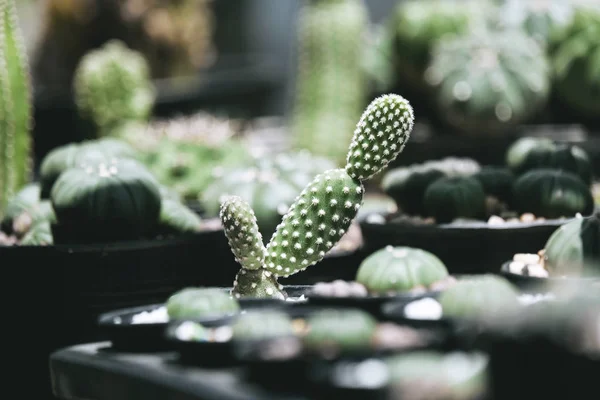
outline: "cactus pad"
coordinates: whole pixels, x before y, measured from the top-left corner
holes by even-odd
[[[377,174],[399,155],[408,140],[414,124],[414,111],[409,102],[399,95],[389,94],[379,97],[371,102],[362,115],[356,127],[347,157],[346,170],[349,176],[355,179],[366,180]]]
[[[238,196],[230,196],[222,202],[220,210],[220,217],[231,249],[235,257],[237,262],[241,264],[243,268],[250,270],[255,270],[261,268],[264,262],[266,250],[262,241],[262,236],[259,231],[255,215],[251,207],[242,199]]]
[[[232,293],[236,298],[244,297],[263,298],[275,298],[284,299],[288,296],[283,291],[283,286],[278,283],[276,277],[270,272],[264,269],[253,270],[249,270],[242,268],[237,274],[233,284]]]
[[[350,177],[344,169],[334,169],[319,175],[303,190],[287,213],[267,246],[267,255],[265,259],[265,268],[278,276],[289,276],[319,262],[325,255],[340,239],[346,232],[362,204],[364,189],[362,183]]]

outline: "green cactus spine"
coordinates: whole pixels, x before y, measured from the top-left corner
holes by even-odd
[[[298,63],[299,67],[296,84],[296,96],[292,112],[292,130],[296,147],[310,150],[313,154],[327,156],[341,164],[346,151],[345,143],[349,140],[356,118],[364,105],[367,79],[362,68],[363,44],[361,40],[368,30],[368,16],[366,8],[362,0],[308,0],[303,7],[299,18],[298,37]]]
[[[0,0],[0,215],[6,205],[8,198],[29,181],[31,168],[31,139],[30,135],[32,107],[30,74],[27,56],[17,18],[14,0]]]
[[[269,297],[285,297],[281,287],[277,282],[277,277],[287,277],[321,261],[347,231],[363,202],[364,189],[363,182],[383,170],[404,148],[414,124],[414,113],[410,104],[401,96],[392,94],[379,97],[369,105],[358,122],[348,150],[346,168],[329,170],[317,176],[304,189],[290,207],[265,249],[251,207],[238,197],[229,197],[222,203],[220,216],[233,253],[242,267],[235,280],[233,292],[236,296]]]

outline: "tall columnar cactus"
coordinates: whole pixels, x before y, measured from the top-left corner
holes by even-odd
[[[0,213],[1,215],[9,197],[29,181],[31,168],[31,161],[30,157],[31,141],[30,133],[32,108],[30,75],[28,61],[17,18],[14,0],[0,0]]]
[[[234,283],[233,292],[236,296],[267,297],[285,297],[281,287],[277,282],[277,277],[287,277],[321,261],[347,231],[362,204],[364,192],[363,182],[382,171],[404,148],[414,124],[414,112],[409,102],[399,95],[389,94],[375,99],[365,110],[356,127],[347,155],[345,168],[329,170],[316,176],[299,195],[284,216],[267,246],[263,245],[254,214],[249,205],[238,197],[229,197],[222,202],[220,215],[232,252],[242,267]]]
[[[94,123],[102,134],[130,121],[146,121],[150,116],[155,100],[155,90],[150,79],[150,70],[147,62],[142,54],[127,48],[121,41],[113,40],[99,49],[90,52],[84,56],[77,68],[74,79],[74,85],[75,99],[80,113]]]
[[[363,0],[307,0],[300,12],[298,33],[298,62],[299,68],[296,83],[296,95],[292,115],[292,128],[296,147],[310,150],[313,154],[326,156],[342,164],[346,150],[344,145],[350,138],[356,115],[362,110],[365,99],[366,77],[362,68],[363,46],[362,39],[368,30],[368,14]]]

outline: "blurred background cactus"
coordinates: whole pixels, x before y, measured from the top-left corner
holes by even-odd
[[[112,39],[122,40],[130,47],[141,52],[149,62],[152,78],[163,78],[193,74],[214,61],[213,31],[214,24],[210,0],[43,0],[42,23],[39,40],[35,47],[35,58],[34,75],[37,82],[46,86],[62,86],[69,85],[79,61],[84,54]]]
[[[14,0],[0,0],[0,7],[0,215],[2,215],[8,199],[22,187],[29,183],[31,170],[31,140],[30,133],[32,108],[31,104],[32,98],[28,60],[16,12]]]
[[[315,154],[327,156],[342,165],[346,151],[346,145],[353,131],[356,116],[360,113],[366,102],[364,71],[361,66],[364,42],[368,28],[368,17],[367,10],[362,0],[310,0],[303,3],[298,19],[298,51],[296,91],[292,114],[293,141],[296,147],[306,149]]]
[[[149,68],[146,60],[143,55],[126,47],[122,42],[116,40],[107,43],[101,48],[87,53],[82,59],[76,71],[74,82],[74,88],[75,100],[80,113],[94,123],[99,135],[108,135],[110,131],[127,122],[134,121],[147,121],[151,114],[155,99],[155,90],[151,81]]]

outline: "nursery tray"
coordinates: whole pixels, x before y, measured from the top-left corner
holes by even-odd
[[[396,222],[378,223],[363,221],[361,225],[365,250],[373,252],[389,245],[396,246],[403,246],[419,248],[433,253],[443,261],[451,274],[470,274],[497,273],[500,265],[516,253],[533,253],[544,247],[549,237],[558,228],[572,219],[524,223],[511,223],[507,222],[501,225],[491,225],[484,222],[477,222],[430,225],[421,225]]]
[[[535,293],[544,293],[563,285],[575,284],[583,282],[589,282],[600,281],[600,277],[540,277],[528,276],[514,273],[509,271],[509,266],[512,261],[508,261],[503,263],[500,270],[500,274],[524,292]]]
[[[115,348],[128,350],[161,351],[170,347],[165,338],[165,331],[170,321],[133,323],[133,316],[145,312],[151,312],[165,306],[165,302],[147,305],[120,309],[101,314],[98,318],[97,323],[101,331],[103,339],[111,340]],[[238,300],[241,310],[245,310],[262,307],[277,308],[285,308],[298,303],[294,301],[285,301],[273,299],[243,298]],[[291,296],[302,296],[311,286],[284,286],[284,290]],[[215,321],[222,322],[228,318],[232,319],[233,315],[228,316],[221,316],[211,319],[204,319],[195,321],[204,324],[211,324]],[[228,294],[231,288],[220,288]],[[174,293],[170,293],[166,298]]]

